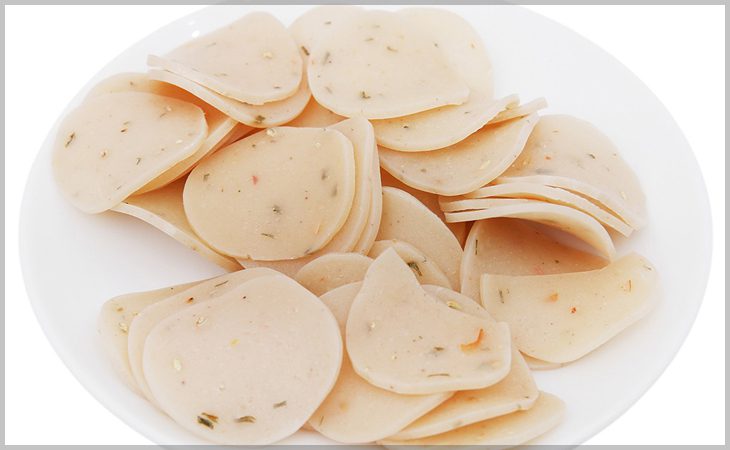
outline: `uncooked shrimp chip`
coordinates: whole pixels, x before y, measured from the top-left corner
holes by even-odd
[[[406,242],[414,246],[435,262],[448,278],[451,286],[455,288],[459,288],[459,267],[463,251],[457,239],[440,219],[414,197],[399,189],[388,187],[383,187],[383,212],[379,231],[376,240],[390,240],[394,239]]]
[[[195,304],[202,303],[221,296],[245,282],[260,277],[281,275],[273,270],[263,268],[243,270],[200,282],[188,289],[176,293],[142,310],[135,318],[129,327],[128,350],[130,369],[139,388],[148,399],[154,403],[155,399],[150,390],[143,371],[143,351],[145,342],[149,334],[162,320]]]
[[[75,206],[86,213],[97,213],[110,209],[171,167],[195,153],[206,137],[207,129],[204,113],[199,107],[173,98],[138,92],[124,92],[91,98],[66,116],[59,127],[53,152],[53,169],[56,181],[65,197]]]
[[[309,423],[313,428],[327,437],[341,443],[361,443],[375,441],[392,435],[451,396],[451,392],[422,395],[402,395],[373,386],[356,374],[345,353],[337,382],[327,398],[312,416]],[[321,301],[330,308],[338,321],[344,336],[348,314],[352,303],[361,288],[361,283],[354,283],[336,288],[321,297]]]
[[[163,58],[152,58],[150,64],[175,73],[210,89],[226,97],[250,104],[257,105],[285,99],[293,95],[297,90],[302,78],[302,61],[296,42],[283,25],[273,15],[262,12],[253,12],[222,28],[188,42],[169,53]]]
[[[513,347],[510,373],[505,378],[495,385],[483,389],[460,391],[449,399],[390,438],[398,440],[414,439],[443,433],[457,428],[517,411],[531,408],[537,399],[539,394],[533,377],[523,358],[517,350]],[[426,285],[424,289],[449,306],[479,317],[489,317],[488,313],[473,300],[449,289]]]
[[[193,228],[202,239],[219,252],[242,259],[270,260],[293,259],[313,253],[327,244],[342,227],[350,212],[355,191],[355,166],[352,144],[341,132],[325,129],[280,127],[260,132],[220,150],[199,164],[188,177],[184,192],[185,211]]]
[[[465,194],[483,186],[499,176],[518,157],[538,119],[537,114],[484,127],[464,140],[448,147],[433,151],[412,153],[396,151],[381,147],[379,153],[382,167],[396,178],[408,185],[418,189],[437,194],[451,196]]]
[[[145,342],[144,359],[144,372],[150,387],[161,408],[183,427],[199,436],[219,444],[240,445],[263,445],[278,441],[298,431],[325,398],[335,384],[342,360],[343,348],[339,327],[331,312],[318,298],[292,280],[279,275],[249,281],[205,304],[194,305],[162,321],[150,334]]]
[[[141,188],[134,194],[141,194],[164,186],[187,174],[202,158],[215,151],[227,143],[238,139],[251,131],[251,128],[234,120],[194,95],[174,85],[149,78],[148,74],[131,72],[118,74],[103,80],[92,88],[86,98],[90,98],[110,93],[129,92],[146,92],[158,95],[174,98],[194,104],[202,109],[205,114],[208,127],[207,137],[194,154],[181,161]]]
[[[472,316],[451,308],[432,297],[421,287],[413,273],[393,249],[388,249],[372,263],[349,313],[346,330],[346,345],[355,371],[370,383],[384,389],[403,394],[425,394],[467,389],[479,389],[495,384],[505,377],[509,371],[511,346],[508,327],[504,323],[499,324],[490,319]]]
[[[384,240],[375,242],[369,254],[372,258],[376,258],[385,251],[390,248],[394,249],[397,253],[414,273],[421,284],[425,284],[441,286],[451,288],[451,285],[447,277],[434,261],[431,260],[419,250],[406,242],[393,239],[391,240]]]
[[[188,222],[183,205],[183,191],[186,179],[181,179],[159,189],[144,194],[131,196],[111,210],[132,216],[148,223],[209,260],[229,271],[241,270],[241,266],[234,259],[216,252],[198,237]]]
[[[367,270],[372,262],[372,258],[356,253],[331,253],[319,257],[306,264],[299,270],[294,278],[297,281],[316,295],[320,296],[338,287],[348,284],[361,281],[364,277]]]
[[[477,221],[471,229],[464,250],[464,256],[461,263],[461,292],[471,298],[479,301],[480,276],[485,273],[511,275],[538,275],[586,271],[598,269],[606,265],[607,261],[595,255],[575,249],[559,242],[544,233],[535,224],[525,220],[504,218]]]
[[[632,253],[599,270],[575,273],[529,276],[483,275],[481,281],[481,299],[486,309],[495,319],[508,322],[514,335],[514,340],[521,352],[544,361],[560,363],[573,361],[587,354],[645,315],[655,305],[657,278],[656,271],[646,259],[636,254]]]
[[[542,184],[523,182],[515,182],[487,186],[464,195],[464,198],[473,199],[494,198],[492,197],[523,199],[535,199],[568,206],[590,215],[606,226],[628,237],[634,230],[619,218],[587,199],[564,189],[550,187]],[[442,201],[442,207],[450,202],[458,199],[449,198]],[[481,209],[478,206],[474,207],[475,203],[460,209]]]
[[[193,282],[144,292],[139,292],[122,295],[113,298],[104,303],[99,314],[97,325],[102,344],[115,371],[127,384],[131,389],[138,391],[137,385],[131,372],[128,354],[128,336],[130,325],[140,311],[153,304],[197,284],[197,282]]]
[[[496,206],[488,209],[471,211],[465,211],[445,214],[447,221],[475,221],[503,217],[507,217],[530,220],[559,229],[580,239],[590,245],[598,252],[610,260],[615,256],[615,249],[610,236],[600,223],[590,216],[572,208],[565,206],[537,201],[529,201],[525,200],[517,203],[501,206]]]
[[[472,91],[469,97],[463,104],[455,106],[445,106],[407,116],[381,120],[374,120],[373,124],[379,145],[387,148],[404,152],[416,152],[438,150],[458,143],[477,131],[485,125],[507,107],[518,103],[518,97],[514,95],[497,100],[493,100],[490,96],[477,91]]]
[[[431,446],[447,445],[454,446],[495,446],[495,448],[507,448],[524,444],[554,428],[562,421],[565,413],[565,405],[563,401],[551,394],[541,391],[539,397],[532,408],[487,420],[463,427],[444,433],[419,439],[405,440],[383,440],[378,443],[389,448],[400,448],[400,446],[413,446],[424,448]]]
[[[383,119],[403,116],[450,104],[461,104],[468,98],[469,88],[452,67],[449,61],[425,31],[397,13],[381,11],[365,11],[333,25],[333,30],[315,43],[309,58],[308,76],[313,95],[321,105],[341,115],[349,117],[360,116],[370,119]]]
[[[267,103],[263,105],[253,105],[228,98],[183,77],[167,71],[153,70],[149,72],[150,78],[174,85],[189,92],[218,110],[236,120],[252,127],[261,128],[281,125],[297,117],[305,108],[311,96],[306,78],[303,79],[296,93],[283,100]]]
[[[539,183],[571,190],[594,200],[619,216],[635,229],[641,228],[646,222],[645,198],[636,175],[620,156],[614,144],[599,130],[589,123],[571,116],[559,115],[543,116],[530,137],[523,152],[510,168],[499,179],[505,181],[515,181],[519,180]]]

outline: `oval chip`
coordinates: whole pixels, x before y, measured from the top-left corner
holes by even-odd
[[[298,258],[314,252],[325,246],[343,226],[350,212],[355,191],[355,166],[352,144],[341,132],[323,129],[279,127],[257,133],[220,150],[199,164],[188,177],[183,195],[185,211],[194,230],[212,247],[220,252],[237,258],[261,260],[277,260]]]
[[[263,12],[250,13],[222,28],[196,38],[175,49],[164,57],[151,57],[147,63],[177,74],[229,98],[254,105],[259,105],[288,98],[296,92],[303,78],[302,61],[296,42],[286,29],[273,15]]]
[[[339,327],[331,312],[318,298],[289,278],[279,275],[249,281],[211,301],[192,306],[160,322],[148,336],[144,351],[144,372],[150,387],[161,408],[183,427],[199,436],[219,444],[262,445],[276,442],[298,431],[325,398],[335,384],[342,360],[343,348]]]
[[[89,98],[111,93],[128,92],[145,92],[174,98],[194,104],[202,109],[205,114],[209,134],[194,154],[176,164],[158,177],[139,189],[135,194],[141,194],[164,186],[187,174],[204,157],[230,142],[238,139],[251,131],[251,127],[239,123],[190,93],[174,85],[151,79],[148,74],[131,72],[118,74],[103,80],[93,87],[87,96]],[[167,111],[160,114],[166,115]]]
[[[452,392],[448,392],[426,395],[402,395],[373,386],[355,373],[346,353],[338,379],[329,395],[312,416],[309,423],[313,428],[327,437],[341,443],[360,443],[376,441],[392,435],[451,396]],[[361,283],[353,283],[336,288],[322,296],[321,300],[334,314],[340,325],[341,331],[344,335],[348,314],[352,303],[361,288]]]
[[[259,268],[242,270],[200,282],[186,290],[179,292],[153,304],[142,310],[128,327],[128,350],[130,369],[138,386],[147,399],[154,403],[156,401],[148,386],[143,370],[143,354],[145,341],[154,327],[164,319],[190,306],[219,297],[243,283],[254,278],[281,275],[271,269]]]
[[[365,227],[358,241],[354,246],[353,251],[358,253],[367,254],[374,243],[379,232],[382,220],[383,206],[383,192],[380,174],[379,158],[377,154],[377,147],[376,153],[374,158],[370,176],[371,186],[371,196],[370,207],[368,213],[368,219]]]
[[[194,154],[206,137],[207,127],[203,111],[195,105],[172,98],[138,92],[123,92],[90,98],[66,116],[60,124],[53,150],[52,162],[55,179],[62,193],[76,207],[86,213],[99,213],[111,208],[176,164]]]
[[[396,151],[381,147],[379,151],[381,166],[397,179],[410,186],[424,191],[447,196],[462,195],[480,188],[495,179],[510,166],[521,153],[531,132],[538,120],[537,114],[484,127],[460,142],[448,147],[433,151],[412,153]]]
[[[346,117],[362,116],[369,119],[383,119],[403,116],[450,104],[461,104],[468,98],[469,88],[460,78],[440,49],[436,47],[428,34],[399,14],[390,12],[373,10],[360,13],[334,24],[332,30],[316,42],[309,58],[308,76],[313,96],[326,108]]]
[[[514,341],[522,353],[547,362],[564,363],[578,359],[600,346],[646,314],[655,305],[657,289],[657,272],[646,259],[633,252],[603,268],[592,271],[546,275],[516,276],[486,274],[481,277],[481,297],[483,305],[495,319],[507,322],[514,334]]]
[[[311,96],[306,76],[302,81],[296,93],[292,96],[283,100],[267,103],[263,105],[252,105],[225,97],[207,88],[174,73],[160,70],[151,70],[149,74],[150,78],[174,85],[189,92],[228,116],[242,123],[255,128],[262,128],[281,125],[297,117],[305,108]]]
[[[509,373],[511,344],[507,325],[490,319],[472,316],[453,309],[432,297],[421,287],[413,273],[393,249],[388,249],[372,263],[363,281],[362,287],[351,307],[346,328],[346,342],[348,353],[355,371],[370,383],[381,388],[402,394],[429,394],[456,390],[484,388],[500,381]]]

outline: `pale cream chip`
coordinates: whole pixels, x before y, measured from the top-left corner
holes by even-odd
[[[144,194],[131,196],[111,210],[135,217],[153,226],[212,262],[229,271],[241,270],[241,266],[236,260],[215,251],[199,238],[190,225],[185,214],[183,203],[183,191],[186,179],[182,178],[159,189]]]
[[[464,198],[475,199],[498,197],[535,199],[568,206],[590,215],[606,226],[628,237],[632,233],[633,229],[619,218],[585,198],[564,189],[556,188],[540,184],[524,182],[511,182],[486,186],[463,196]],[[441,198],[441,205],[443,210],[443,205],[455,199],[452,198]],[[477,209],[475,208],[463,208],[467,209]]]
[[[442,220],[454,235],[462,246],[467,238],[467,224],[462,222],[450,223],[446,223],[444,213],[441,209],[439,203],[439,197],[435,194],[419,190],[411,187],[403,183],[384,170],[380,171],[382,185],[396,188],[404,191],[413,196],[422,203]]]
[[[192,81],[168,71],[158,70],[151,70],[149,74],[150,78],[174,85],[189,92],[228,116],[240,122],[255,128],[261,128],[281,125],[294,119],[304,110],[311,96],[306,76],[302,81],[296,93],[292,96],[283,100],[268,103],[261,105],[252,105],[225,97]]]
[[[373,260],[369,257],[356,253],[330,253],[319,257],[304,265],[297,273],[294,279],[317,296],[320,296],[334,289],[344,285],[361,281]]]
[[[315,252],[326,245],[337,233],[348,218],[355,193],[355,162],[352,143],[339,131],[325,129],[280,127],[257,133],[220,150],[203,161],[192,171],[187,180],[183,196],[186,215],[198,235],[217,251],[237,258],[261,260],[277,260],[298,258]]]
[[[489,121],[490,124],[493,124],[529,115],[537,112],[548,107],[546,99],[541,97],[523,104],[513,105],[508,105],[505,110],[502,111]]]
[[[480,302],[480,276],[485,273],[511,275],[535,275],[576,272],[599,269],[607,264],[606,260],[590,253],[584,252],[561,243],[543,232],[534,223],[525,220],[506,218],[496,218],[476,222],[470,231],[464,250],[464,256],[461,262],[461,293]]]
[[[406,242],[414,246],[435,262],[448,278],[452,287],[459,289],[459,267],[463,251],[457,239],[438,217],[414,197],[404,191],[390,187],[383,187],[383,212],[379,231],[376,240],[389,240],[394,239]]]
[[[370,175],[371,187],[371,199],[367,223],[358,241],[353,249],[354,252],[365,254],[369,252],[376,239],[379,232],[382,219],[383,207],[383,193],[381,179],[381,174],[376,147],[372,170]]]
[[[529,369],[520,353],[513,346],[510,372],[505,378],[495,385],[482,389],[456,392],[454,396],[388,439],[406,440],[435,435],[478,422],[532,407],[539,395],[538,389]],[[486,317],[492,320],[486,311],[473,300],[454,291],[436,286],[425,285],[424,289],[448,306],[479,317]]]
[[[510,105],[516,105],[519,101],[517,96],[513,95],[497,100],[492,99],[489,95],[472,90],[468,99],[461,105],[445,106],[407,116],[373,121],[378,144],[389,149],[405,152],[418,152],[438,150],[457,144],[479,130],[506,108]]]
[[[376,241],[371,249],[369,256],[374,259],[391,247],[403,260],[413,272],[420,284],[424,284],[442,286],[448,288],[452,287],[447,277],[434,261],[431,260],[417,248],[406,242],[395,239]]]
[[[346,353],[337,382],[329,395],[311,417],[309,423],[313,428],[327,437],[341,443],[362,443],[375,441],[390,436],[450,397],[452,393],[448,392],[425,395],[402,395],[373,386],[356,374]],[[334,313],[344,336],[347,319],[351,304],[361,287],[361,283],[353,283],[336,288],[322,296],[321,300]]]
[[[461,195],[475,190],[494,180],[512,164],[522,151],[531,132],[538,120],[536,114],[484,127],[472,134],[464,140],[448,147],[433,151],[412,153],[380,148],[380,156],[381,166],[397,179],[410,186],[424,191],[447,196]]]
[[[535,358],[549,362],[562,363],[573,361],[594,350],[649,312],[657,300],[657,272],[646,259],[636,254],[632,253],[601,269],[586,272],[528,276],[515,276],[484,274],[481,280],[481,299],[486,309],[496,319],[508,323],[514,335],[514,340],[520,351]]]
[[[105,302],[100,311],[97,321],[97,326],[102,345],[114,370],[131,389],[138,393],[139,389],[130,369],[128,353],[128,337],[129,329],[137,314],[146,307],[193,286],[198,282],[193,282],[142,292],[138,292],[117,296]]]
[[[473,90],[477,90],[491,97],[493,93],[492,65],[481,37],[471,24],[459,15],[440,8],[414,7],[410,7],[397,11],[422,30],[426,30],[434,43],[445,55],[451,66],[467,84]]]
[[[286,126],[299,127],[326,127],[337,123],[346,119],[346,118],[328,110],[319,104],[314,98],[310,98],[310,99],[304,110],[295,118],[286,124]]]
[[[174,85],[150,79],[148,74],[131,72],[118,74],[105,79],[94,86],[86,98],[91,98],[109,93],[130,92],[145,92],[174,98],[194,104],[202,109],[205,114],[208,127],[208,134],[205,140],[193,155],[181,161],[141,188],[134,194],[141,194],[161,187],[174,181],[188,173],[201,159],[226,144],[229,140],[238,138],[250,132],[252,128],[238,122],[192,94]]]
[[[316,42],[310,52],[308,74],[312,93],[319,103],[338,114],[349,117],[360,116],[370,119],[383,119],[403,116],[450,104],[461,104],[468,98],[469,88],[452,67],[442,51],[435,46],[429,34],[397,13],[372,10],[360,13],[334,24],[332,30]]]
[[[74,206],[87,213],[99,213],[114,207],[131,194],[176,164],[194,154],[203,142],[207,134],[207,127],[203,111],[197,106],[173,98],[138,92],[124,92],[91,98],[71,112],[63,119],[58,129],[53,151],[52,163],[55,179],[62,193]]]
[[[359,375],[375,386],[402,394],[427,394],[457,390],[483,388],[497,383],[507,375],[510,365],[511,342],[507,325],[460,312],[431,297],[420,285],[414,274],[393,249],[388,249],[372,263],[365,277],[361,288],[351,307],[346,328],[346,344],[353,367]]]
[[[257,261],[243,258],[240,263],[247,267],[269,267],[291,276],[306,264],[323,255],[334,252],[349,252],[354,249],[368,223],[372,198],[371,189],[373,188],[371,177],[373,162],[377,163],[376,147],[372,127],[367,120],[360,118],[346,120],[331,126],[327,129],[339,131],[352,143],[355,162],[355,191],[348,217],[336,235],[322,248],[305,256],[291,260],[273,261]]]
[[[128,349],[129,363],[132,374],[139,388],[147,399],[154,403],[156,401],[148,386],[143,370],[143,353],[145,341],[152,329],[164,319],[193,305],[219,297],[245,282],[258,277],[277,276],[281,274],[269,269],[259,268],[242,270],[200,282],[186,290],[177,293],[153,304],[140,311],[128,328]]]
[[[263,12],[252,12],[224,27],[194,39],[173,50],[163,58],[151,57],[147,63],[175,73],[210,89],[225,97],[255,105],[286,99],[296,92],[303,76],[302,61],[297,44],[286,28],[271,14]]]
[[[296,19],[289,27],[289,31],[296,41],[305,57],[308,57],[318,41],[322,40],[326,36],[341,22],[348,20],[354,16],[363,12],[363,8],[347,5],[321,5],[310,9]]]
[[[633,171],[620,156],[617,149],[607,136],[588,122],[567,115],[549,115],[542,117],[529,139],[522,154],[506,172],[500,176],[500,181],[526,181],[558,187],[574,191],[593,199],[620,217],[635,229],[641,228],[646,222],[646,211],[645,198],[638,179]]]
[[[279,275],[249,281],[205,304],[195,305],[163,320],[149,335],[145,343],[144,358],[144,373],[161,409],[188,431],[218,444],[263,445],[278,441],[298,431],[326,397],[336,382],[342,360],[343,348],[339,327],[331,312],[318,298],[289,278]]]
[[[490,446],[490,448],[508,448],[527,443],[552,429],[562,421],[565,413],[565,403],[552,394],[541,392],[533,407],[528,410],[516,412],[480,422],[437,435],[418,439],[398,441],[389,439],[378,442],[389,448],[402,448],[399,446],[412,446],[416,448],[445,445],[456,446]]]
[[[610,260],[615,257],[615,249],[612,239],[604,227],[591,216],[570,207],[537,201],[524,201],[518,203],[481,210],[445,213],[446,221],[475,221],[505,217],[509,217],[534,221],[561,230],[578,238],[593,247],[596,251]]]

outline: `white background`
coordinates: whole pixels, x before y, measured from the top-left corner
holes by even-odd
[[[6,6],[5,11],[6,66],[5,215],[5,353],[5,444],[144,444],[149,442],[106,410],[82,388],[51,349],[32,312],[22,282],[18,256],[18,216],[24,184],[35,155],[52,123],[87,79],[122,50],[168,22],[196,10],[199,6]],[[714,250],[712,271],[705,299],[692,332],[672,364],[654,386],[632,409],[587,443],[592,444],[721,444],[725,442],[724,300],[725,296],[725,197],[725,60],[724,7],[666,6],[530,6],[534,10],[569,27],[606,49],[636,73],[658,96],[674,116],[692,146],[704,174],[710,196],[714,226]]]

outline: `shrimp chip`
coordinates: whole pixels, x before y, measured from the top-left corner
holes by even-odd
[[[517,159],[525,145],[531,132],[538,120],[536,114],[484,127],[467,138],[451,146],[434,151],[413,153],[396,151],[381,147],[379,153],[382,167],[397,179],[414,188],[428,192],[448,196],[462,195],[480,188],[499,176]]]
[[[312,93],[319,103],[328,109],[346,117],[362,116],[369,119],[384,119],[408,115],[445,105],[463,103],[469,97],[469,88],[452,67],[444,54],[425,31],[397,13],[373,10],[360,13],[334,24],[332,30],[316,42],[309,55],[308,77]]]
[[[298,48],[294,39],[283,25],[272,15],[264,12],[253,12],[222,28],[192,40],[172,51],[164,57],[156,57],[149,60],[150,65],[157,66],[193,81],[225,97],[253,105],[262,105],[266,103],[285,99],[295,94],[303,78],[302,61]]]
[[[451,308],[430,296],[421,286],[413,273],[393,249],[388,249],[371,264],[349,312],[346,329],[346,342],[348,353],[356,373],[375,386],[401,394],[428,394],[458,390],[483,388],[495,384],[506,376],[510,369],[511,345],[508,326],[490,319],[472,316]]]
[[[632,253],[603,268],[592,271],[546,275],[513,276],[486,274],[481,277],[481,297],[483,305],[495,319],[509,323],[516,344],[522,353],[547,362],[564,363],[576,360],[597,348],[649,312],[655,303],[657,290],[657,272],[646,259],[637,254]]]
[[[203,111],[195,105],[172,98],[142,92],[121,92],[91,98],[67,115],[59,126],[52,156],[53,172],[61,192],[76,207],[86,213],[98,213],[110,209],[172,167],[194,154],[202,144],[207,134],[207,126]]]

